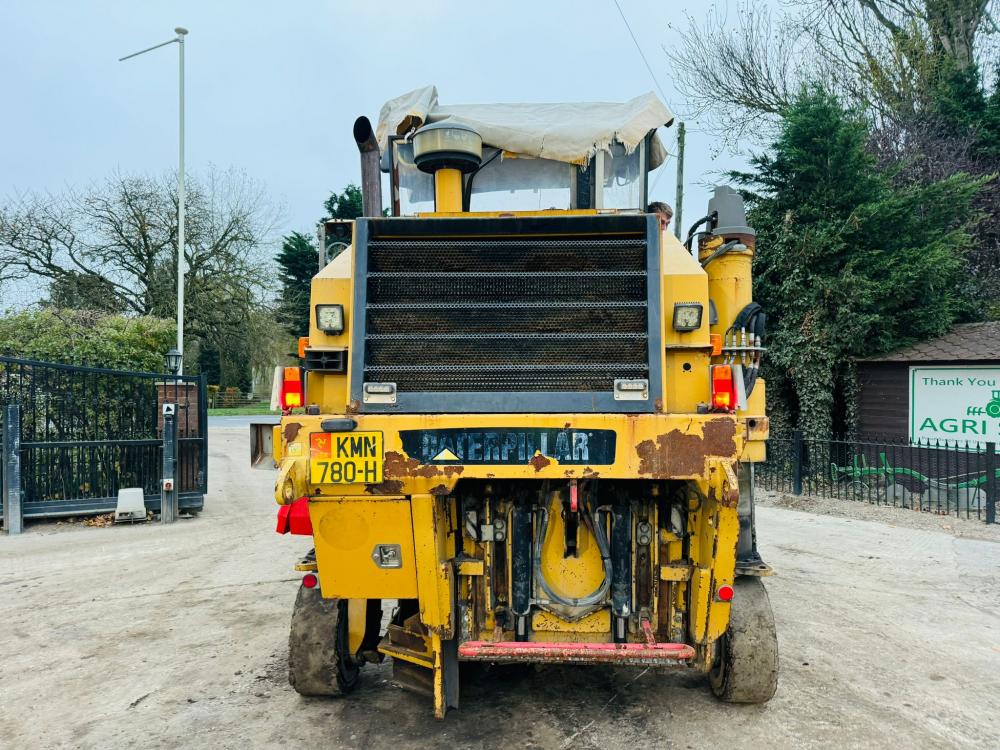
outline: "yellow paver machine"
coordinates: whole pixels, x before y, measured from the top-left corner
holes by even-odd
[[[432,696],[436,717],[457,706],[461,662],[643,665],[699,670],[723,701],[758,703],[770,699],[777,685],[777,641],[763,577],[771,572],[756,552],[752,487],[752,462],[763,460],[768,429],[761,364],[764,315],[750,294],[755,238],[737,192],[720,187],[683,245],[647,211],[647,175],[666,158],[655,130],[674,118],[652,94],[623,103],[441,106],[432,86],[392,100],[383,107],[377,129],[360,117],[353,132],[361,153],[366,218],[355,220],[350,246],[323,266],[312,282],[310,336],[300,342],[301,367],[280,368],[275,391],[284,413],[279,426],[253,429],[255,462],[277,465],[278,532],[310,535],[315,549],[296,566],[304,575],[292,615],[289,681],[303,695],[333,695],[351,691],[364,664],[392,657],[394,681]],[[380,183],[389,174],[391,211],[383,212]]]

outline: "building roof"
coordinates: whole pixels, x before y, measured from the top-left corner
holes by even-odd
[[[1000,362],[1000,321],[990,321],[957,325],[948,333],[940,337],[919,343],[891,352],[862,360],[869,362],[962,362],[985,361]]]
[[[651,92],[622,103],[593,103],[519,104],[509,103],[489,104],[440,105],[435,86],[425,86],[390,100],[382,106],[376,133],[381,152],[386,153],[389,135],[403,135],[424,124],[448,120],[472,127],[481,135],[484,144],[522,155],[584,165],[588,163],[597,150],[610,150],[613,142],[621,143],[630,154],[650,131],[673,122],[675,115]],[[666,160],[666,151],[655,132],[650,149],[651,170]]]

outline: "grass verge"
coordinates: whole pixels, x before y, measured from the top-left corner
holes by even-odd
[[[225,408],[208,408],[208,416],[242,416],[265,415],[279,415],[280,412],[270,410],[268,407],[247,407]]]

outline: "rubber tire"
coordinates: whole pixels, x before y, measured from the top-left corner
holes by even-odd
[[[318,588],[310,589],[300,585],[292,614],[289,641],[289,683],[299,694],[307,696],[334,696],[347,694],[356,687],[361,669],[348,654],[347,601],[338,599],[323,599]]]
[[[729,703],[758,704],[765,703],[773,697],[777,688],[779,663],[776,630],[772,611],[767,593],[760,579],[756,577],[740,577],[734,583],[735,593],[731,610],[730,626],[720,641],[716,661],[709,675],[710,684],[716,697]]]

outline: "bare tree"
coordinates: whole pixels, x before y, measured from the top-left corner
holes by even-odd
[[[933,53],[946,56],[953,60],[959,69],[964,70],[976,64],[976,53],[980,32],[992,33],[998,31],[993,16],[997,8],[994,0],[800,0],[800,4],[806,9],[809,22],[829,28],[839,26],[847,30],[847,38],[862,45],[875,26],[881,34],[901,41],[904,54],[908,46],[913,52],[925,46]]]
[[[7,299],[6,289],[10,287],[12,282],[17,280],[18,276],[13,270],[9,268],[9,264],[0,256],[0,300]],[[0,311],[2,311],[2,303],[0,303]]]
[[[921,112],[944,69],[942,60],[962,71],[977,63],[995,64],[997,26],[994,20],[999,0],[790,0],[787,11],[775,16],[761,0],[745,0],[732,15],[712,8],[702,24],[689,18],[682,45],[665,50],[674,67],[675,80],[697,115],[709,112],[708,125],[728,140],[750,135],[766,141],[771,131],[766,127],[805,83],[820,83],[871,114],[879,123],[904,121]]]
[[[778,114],[787,107],[805,82],[822,75],[818,61],[809,48],[810,38],[801,25],[787,15],[773,15],[767,5],[750,0],[739,5],[735,11],[727,12],[717,6],[711,7],[701,24],[688,16],[687,27],[679,46],[664,49],[673,66],[674,81],[685,97],[693,117],[710,116],[715,131],[731,143],[750,133],[769,132]]]
[[[15,279],[40,279],[48,284],[50,305],[170,318],[175,315],[176,277],[177,202],[173,175],[154,178],[117,175],[84,191],[72,190],[60,195],[30,193],[18,196],[0,211],[0,268]],[[185,320],[190,337],[231,349],[233,340],[264,330],[257,312],[269,309],[274,290],[270,256],[277,214],[259,185],[240,172],[211,172],[203,180],[189,179],[186,209],[185,278]]]
[[[15,277],[41,277],[59,292],[61,285],[102,295],[105,300],[81,299],[79,307],[96,301],[133,314],[170,316],[176,280],[177,203],[171,176],[155,179],[117,175],[85,191],[72,191],[59,195],[33,193],[19,196],[0,210],[0,267]],[[239,172],[219,174],[212,172],[204,182],[189,179],[185,254],[188,270],[186,281],[196,304],[199,290],[263,293],[266,283],[264,246],[271,238],[275,216],[260,187]]]
[[[804,25],[811,30],[819,54],[827,61],[841,88],[853,100],[869,109],[883,122],[906,122],[920,117],[929,107],[941,78],[953,71],[963,72],[980,65],[991,66],[993,35],[997,30],[992,14],[998,4],[993,0],[799,0]]]

